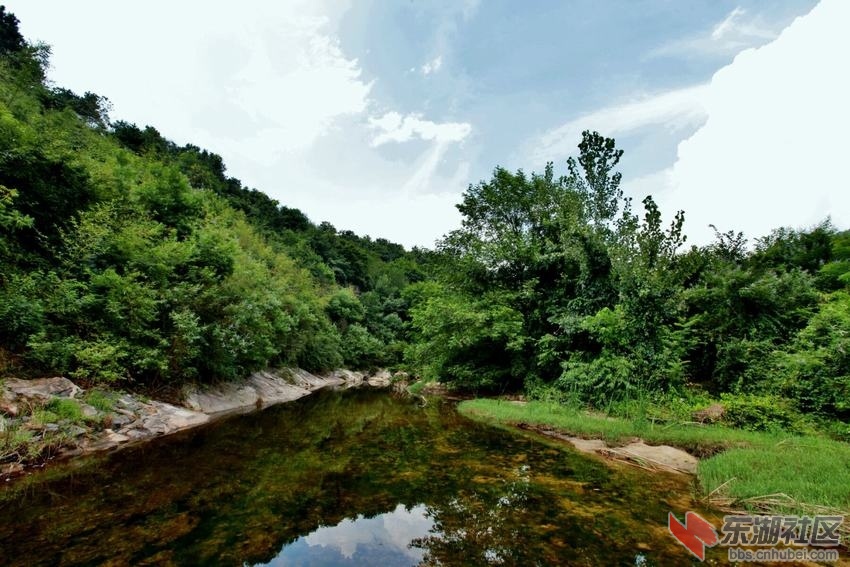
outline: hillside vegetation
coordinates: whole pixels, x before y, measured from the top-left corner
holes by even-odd
[[[227,176],[221,157],[191,145],[177,146],[151,128],[108,119],[109,100],[89,92],[79,95],[46,81],[49,47],[30,44],[19,33],[16,17],[0,9],[0,375],[66,375],[85,384],[110,383],[126,387],[154,387],[237,378],[267,365],[298,365],[314,371],[343,366],[364,368],[397,364],[401,358],[408,305],[399,292],[409,283],[424,277],[416,261],[422,252],[406,252],[401,245],[337,230],[329,223],[314,224],[304,215]]]

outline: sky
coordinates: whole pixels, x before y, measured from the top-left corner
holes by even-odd
[[[111,118],[154,127],[179,144],[192,143],[222,155],[230,175],[321,222],[411,246],[429,246],[461,222],[455,205],[468,185],[489,177],[495,166],[539,172],[549,160],[562,172],[586,128],[614,138],[625,152],[621,166],[624,190],[637,201],[652,193],[668,218],[683,208],[690,242],[703,245],[713,238],[713,229],[742,231],[753,240],[780,226],[809,227],[829,217],[838,228],[850,228],[850,183],[843,167],[850,130],[850,73],[846,72],[850,43],[850,2],[843,0],[630,0],[590,1],[363,0],[201,1],[120,3],[109,0],[8,0],[26,38],[52,45],[50,80],[78,92],[92,91],[111,99]]]

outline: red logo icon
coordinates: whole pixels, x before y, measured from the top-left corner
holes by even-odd
[[[688,511],[685,515],[685,522],[683,525],[670,511],[668,514],[668,528],[671,534],[686,548],[696,557],[703,562],[705,558],[705,547],[712,547],[718,543],[718,536],[714,528],[711,524],[696,513]]]

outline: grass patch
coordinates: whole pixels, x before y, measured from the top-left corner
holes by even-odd
[[[675,445],[699,456],[709,456],[731,447],[777,443],[788,436],[782,434],[747,431],[720,426],[709,426],[693,423],[662,424],[648,419],[629,419],[614,417],[599,413],[583,411],[572,407],[546,402],[532,401],[522,404],[490,399],[476,399],[463,402],[459,405],[459,412],[474,418],[511,424],[522,423],[551,426],[577,436],[588,438],[600,438],[613,445],[624,444],[635,437],[639,437],[650,443]]]
[[[850,445],[815,435],[799,435],[778,431],[749,431],[722,426],[681,423],[661,424],[648,420],[618,418],[547,402],[532,401],[524,404],[488,399],[477,399],[462,402],[458,407],[461,413],[477,420],[498,424],[526,424],[550,426],[579,437],[604,439],[610,444],[624,443],[637,436],[652,444],[667,444],[681,448],[706,459],[701,460],[698,469],[698,478],[705,493],[711,502],[724,507],[742,507],[761,512],[792,513],[807,512],[823,507],[850,515]]]
[[[407,390],[410,394],[415,395],[420,395],[422,391],[429,383],[424,380],[419,380],[408,386]]]
[[[99,411],[105,413],[111,412],[114,408],[117,398],[117,394],[96,389],[92,389],[87,392],[85,396],[85,402]]]
[[[790,438],[773,445],[731,449],[700,463],[698,471],[701,484],[717,503],[722,505],[725,498],[732,504],[738,502],[755,509],[766,507],[792,513],[805,513],[814,505],[843,511],[847,515],[850,507],[850,445],[828,439],[811,436]]]
[[[56,416],[56,420],[67,420],[72,423],[81,423],[86,421],[79,403],[74,399],[54,398],[44,407],[48,412]]]

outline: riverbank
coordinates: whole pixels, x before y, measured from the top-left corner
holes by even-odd
[[[461,402],[457,409],[467,417],[495,425],[533,429],[545,428],[561,436],[585,439],[601,439],[613,447],[622,446],[639,439],[651,445],[666,444],[683,450],[700,459],[695,470],[704,502],[722,509],[743,509],[765,513],[809,513],[830,511],[850,517],[850,445],[815,435],[797,435],[780,431],[768,432],[747,431],[718,425],[673,423],[658,424],[647,421],[631,420],[577,410],[563,405],[534,401],[519,403],[504,400],[477,399]]]
[[[237,413],[245,413],[296,400],[324,388],[385,387],[391,384],[393,377],[386,369],[370,374],[346,370],[337,370],[324,375],[314,375],[297,367],[257,372],[243,380],[211,386],[191,386],[184,390],[179,405],[150,399],[140,395],[103,389],[85,390],[64,377],[24,380],[11,378],[0,381],[0,479],[9,479],[43,467],[48,463],[91,453],[115,450],[188,429]]]

